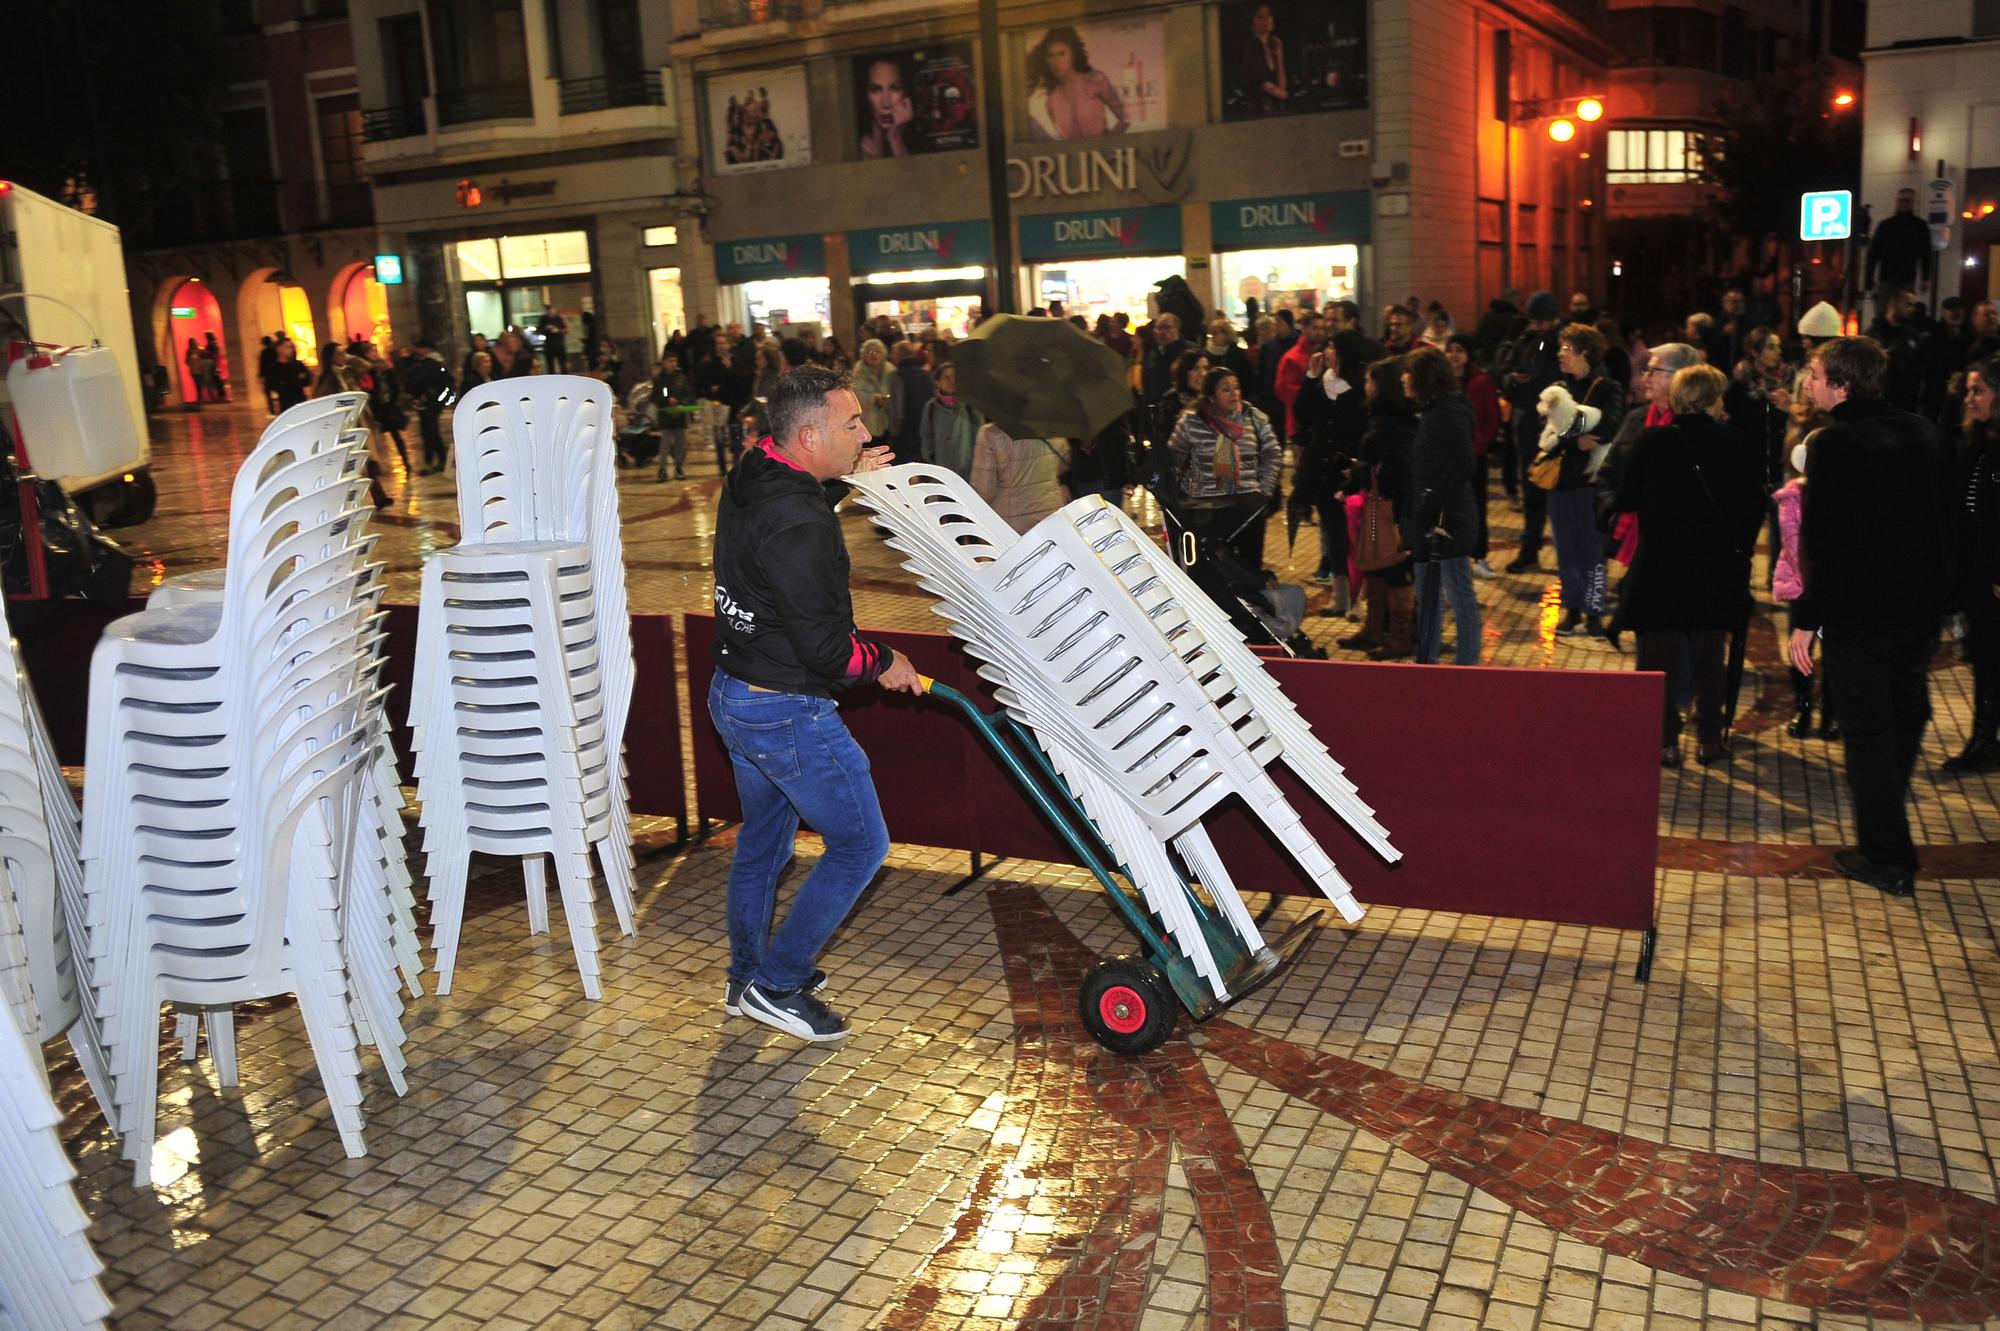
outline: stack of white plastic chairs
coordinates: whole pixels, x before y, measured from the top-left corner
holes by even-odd
[[[412,875],[407,862],[402,814],[403,794],[385,708],[370,708],[372,758],[355,848],[354,908],[345,923],[342,940],[356,983],[371,986],[371,1009],[391,1009],[400,1017],[400,999],[390,985],[384,993],[382,955],[385,948],[411,997],[422,997],[422,966]],[[232,1015],[226,1007],[201,1011],[183,1005],[176,1024],[184,1061],[194,1061],[197,1050],[197,1022],[205,1018],[212,1061],[221,1085],[237,1084]],[[221,605],[226,581],[225,567],[176,574],[164,580],[148,597],[148,610]],[[279,418],[267,432],[312,420],[323,423],[352,409],[353,394],[311,401]],[[349,447],[366,437],[351,431],[345,436],[320,428],[309,438],[309,446]],[[365,562],[361,595],[379,601],[384,591],[381,563]],[[378,632],[368,638],[376,679],[386,664],[386,636]],[[376,537],[366,537],[370,550]]]
[[[212,1051],[233,1054],[231,1004],[290,993],[296,996],[343,1147],[363,1155],[359,1040],[371,1039],[396,1090],[404,1090],[400,1005],[381,892],[364,893],[355,866],[363,788],[372,772],[379,729],[379,578],[368,565],[365,432],[352,428],[365,399],[349,393],[304,404],[274,421],[239,472],[232,493],[228,559],[221,602],[150,610],[109,625],[92,659],[83,830],[87,935],[119,1132],[141,1187],[151,1180],[162,1002],[187,1005],[209,1016]]]
[[[633,869],[622,745],[634,678],[617,502],[610,390],[594,378],[556,375],[495,381],[464,395],[453,415],[462,544],[428,557],[423,572],[416,668],[410,708],[432,914],[438,993],[449,993],[461,930],[471,852],[521,859],[531,934],[549,929],[544,856],[551,857],[583,989],[593,1000],[602,994],[590,852],[594,846],[621,930],[633,933]]]
[[[79,841],[80,815],[49,738],[31,684],[19,662],[0,613],[0,991],[14,1008],[19,1028],[37,1045],[65,1035],[108,1120],[111,1103],[104,1061],[104,1047],[83,937],[83,886]]]
[[[35,1038],[19,1024],[14,1005],[0,1003],[0,1331],[65,1331],[102,1326],[112,1307],[99,1282],[103,1267],[87,1237],[88,1218],[74,1196],[75,1171],[58,1137],[61,1115],[52,1098]]]
[[[82,883],[78,855],[78,813],[0,614],[0,1329],[99,1327],[110,1308],[97,1279],[102,1270],[85,1234],[87,1219],[71,1187],[75,1172],[58,1139],[60,1113],[54,1102],[40,1045],[65,1034],[108,1116],[111,1108],[93,1002],[71,935],[81,919]]]
[[[1201,820],[1228,797],[1239,796],[1350,923],[1362,915],[1349,886],[1264,770],[1280,758],[1384,859],[1399,858],[1373,813],[1219,610],[1124,512],[1094,496],[1078,499],[1019,536],[960,478],[944,468],[913,464],[846,477],[958,636],[978,659],[1001,704],[1034,735],[1187,957],[1220,1001],[1231,997],[1181,884],[1180,869],[1203,886],[1251,954],[1266,948]]]

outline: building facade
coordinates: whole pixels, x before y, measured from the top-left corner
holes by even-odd
[[[1586,93],[1602,96],[1608,59],[1599,0],[1529,0],[1504,7],[1475,0],[1296,0],[1292,3],[1000,4],[996,60],[987,61],[974,3],[893,4],[880,0],[673,0],[679,117],[698,176],[703,247],[683,247],[689,312],[773,325],[821,323],[843,334],[874,314],[964,331],[977,308],[994,308],[1004,281],[1018,309],[1061,301],[1071,313],[1143,316],[1160,280],[1179,275],[1202,304],[1239,318],[1253,296],[1261,306],[1437,300],[1469,328],[1488,298],[1545,287],[1602,291],[1602,160],[1591,129],[1564,144],[1545,133],[1552,108]],[[996,139],[1004,154],[1005,210],[997,208],[986,153]],[[1011,272],[996,272],[996,224],[1016,259]],[[984,85],[997,66],[997,99]]]
[[[166,403],[196,401],[185,349],[214,335],[223,352],[224,374],[238,392],[254,392],[261,338],[283,333],[310,364],[328,341],[353,337],[386,340],[389,330],[385,292],[374,276],[375,237],[371,190],[360,168],[361,120],[355,57],[344,5],[335,0],[241,0],[218,6],[223,90],[218,136],[203,184],[158,192],[120,211],[141,361],[166,370]]]
[[[1805,252],[1794,235],[1765,238],[1731,237],[1714,227],[1711,210],[1719,191],[1706,169],[1707,159],[1726,130],[1725,115],[1751,80],[1825,63],[1833,88],[1861,90],[1860,56],[1867,5],[1861,0],[1695,0],[1673,7],[1640,0],[1610,0],[1607,31],[1616,50],[1610,79],[1612,113],[1606,119],[1604,147],[1615,304],[1623,310],[1671,312],[1675,319],[1711,300],[1716,277],[1746,281],[1773,307],[1790,302],[1781,289],[1796,265],[1812,273],[1807,300],[1838,293],[1844,272],[1838,247],[1816,256]],[[1860,114],[1859,107],[1828,107],[1828,114]]]
[[[1936,280],[1927,295],[1931,303],[1954,294],[1971,301],[1990,299],[1996,289],[1991,273],[2000,256],[2000,106],[2000,4],[1990,0],[1872,0],[1868,17],[1862,183],[1861,199],[1878,220],[1892,212],[1897,189],[1917,189],[1919,212],[1935,212]],[[1933,206],[1930,185],[1946,181],[1949,206]]]
[[[684,203],[667,9],[635,0],[353,0],[351,11],[363,109],[362,165],[372,185],[382,251],[399,257],[404,280],[390,295],[391,321],[450,350],[464,351],[473,332],[496,336],[510,325],[532,329],[546,308],[564,315],[570,352],[584,355],[590,333],[613,338],[630,359],[685,323],[682,298]]]

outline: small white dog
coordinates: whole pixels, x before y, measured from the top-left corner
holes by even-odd
[[[1563,439],[1573,438],[1593,432],[1602,418],[1602,412],[1595,407],[1577,404],[1563,384],[1552,384],[1539,394],[1537,411],[1547,421],[1539,439],[1539,451],[1544,454],[1554,451]]]

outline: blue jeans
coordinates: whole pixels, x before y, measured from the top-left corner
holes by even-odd
[[[1459,556],[1436,562],[1419,562],[1414,565],[1416,598],[1415,664],[1436,664],[1441,648],[1442,622],[1442,601],[1448,600],[1456,627],[1455,665],[1478,665],[1480,657],[1482,621],[1472,579],[1469,556]]]
[[[1548,514],[1556,548],[1561,588],[1561,605],[1567,611],[1601,612],[1605,609],[1602,541],[1596,526],[1595,492],[1590,486],[1548,492]]]
[[[833,701],[815,696],[758,691],[720,670],[713,675],[708,702],[710,715],[730,755],[743,816],[728,880],[727,913],[731,950],[729,979],[780,993],[798,989],[810,978],[819,954],[886,859],[890,843],[866,757],[841,720]],[[793,855],[794,839],[802,821],[823,837],[826,851],[799,888],[784,920],[773,933],[777,882]]]

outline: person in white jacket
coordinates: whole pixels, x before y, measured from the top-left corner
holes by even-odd
[[[974,448],[970,484],[1016,532],[1025,533],[1044,517],[1062,507],[1068,497],[1061,479],[1068,466],[1066,441],[1032,437],[1015,438],[997,423],[989,422],[980,428]]]

